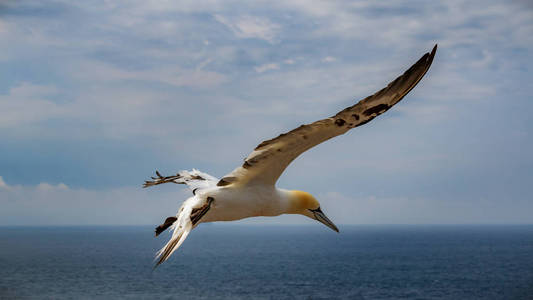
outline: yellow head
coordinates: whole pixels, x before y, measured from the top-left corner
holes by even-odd
[[[335,225],[332,221],[328,219],[322,211],[320,207],[320,203],[316,199],[316,198],[309,193],[301,191],[291,190],[293,191],[289,191],[289,200],[290,204],[289,213],[294,214],[299,214],[303,215],[320,222],[327,226],[333,230],[339,232],[338,228]]]

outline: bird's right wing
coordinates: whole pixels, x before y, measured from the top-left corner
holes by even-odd
[[[203,216],[209,211],[214,199],[210,197],[204,198],[194,196],[184,201],[184,202],[175,217],[171,228],[173,228],[173,233],[171,238],[161,250],[157,252],[156,257],[157,262],[154,268],[156,267],[168,259],[181,245],[187,237],[192,229],[200,223]]]
[[[436,53],[437,44],[430,53],[426,53],[421,58],[403,74],[376,93],[341,111],[334,116],[305,125],[283,134],[273,139],[264,141],[258,145],[250,155],[245,159],[244,164],[222,178],[216,185],[223,186],[234,184],[251,184],[256,183],[274,185],[277,180],[289,164],[303,152],[327,140],[344,133],[351,129],[365,124],[386,111],[401,100],[411,89],[415,87],[428,70]]]

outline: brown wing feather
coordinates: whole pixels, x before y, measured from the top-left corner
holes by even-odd
[[[430,67],[436,52],[437,44],[431,52],[424,55],[403,74],[390,83],[383,89],[336,114],[335,116],[304,125],[270,140],[262,141],[245,160],[244,164],[223,178],[219,181],[220,186],[236,183],[243,184],[257,182],[264,184],[274,184],[285,169],[294,159],[307,150],[327,140],[344,133],[351,129],[365,124],[386,111],[401,100],[409,91],[415,87]]]

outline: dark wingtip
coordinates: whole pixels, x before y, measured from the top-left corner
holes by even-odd
[[[429,63],[430,66],[432,62],[437,50],[438,46],[438,44],[435,44],[431,52],[427,54],[430,56],[428,57]]]
[[[165,219],[164,223],[160,225],[155,228],[155,236],[157,237],[159,235],[172,225],[177,219],[177,218],[172,216]]]
[[[153,265],[152,270],[153,273],[157,268],[160,264],[161,266],[161,261],[156,258],[156,260],[159,260]]]
[[[159,235],[169,226],[165,227],[166,224],[164,224],[157,226],[155,229],[155,237],[159,236]]]

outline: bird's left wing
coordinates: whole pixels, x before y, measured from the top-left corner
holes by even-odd
[[[222,178],[216,185],[223,186],[233,184],[250,184],[257,183],[274,185],[277,180],[289,164],[303,152],[327,140],[344,133],[351,129],[365,124],[386,111],[401,100],[421,79],[430,67],[437,48],[436,44],[431,53],[427,53],[421,58],[403,74],[376,93],[341,111],[334,116],[305,125],[299,127],[270,140],[262,141],[245,160],[243,165]]]
[[[218,181],[218,179],[208,174],[195,169],[191,171],[182,170],[175,175],[167,176],[163,176],[156,170],[156,177],[152,177],[151,176],[152,180],[146,180],[142,187],[148,187],[161,184],[170,182],[178,184],[186,184],[193,192],[194,195],[198,189],[199,190],[215,186]]]

